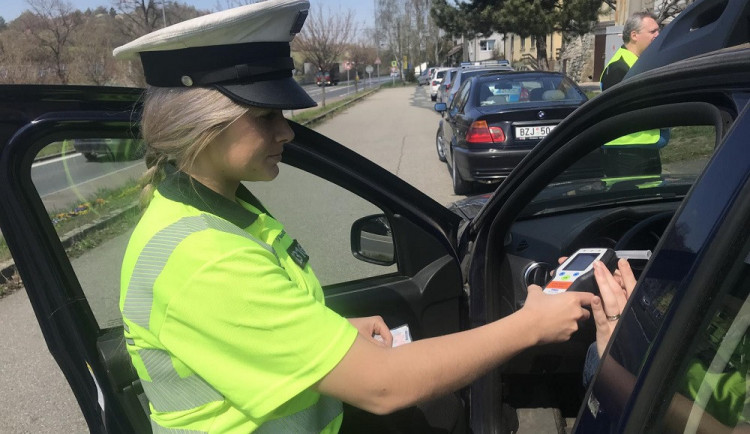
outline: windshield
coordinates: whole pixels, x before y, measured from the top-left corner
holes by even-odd
[[[715,148],[716,134],[713,126],[682,126],[641,132],[640,141],[652,140],[650,144],[638,146],[625,143],[627,139],[610,142],[596,149],[574,164],[556,178],[534,198],[524,211],[523,216],[537,215],[591,207],[670,200],[682,200],[708,162]]]

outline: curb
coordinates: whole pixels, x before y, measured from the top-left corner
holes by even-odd
[[[60,239],[62,245],[66,249],[87,235],[106,226],[111,222],[129,213],[138,212],[139,204],[133,204],[131,206],[115,210],[104,216],[65,234]],[[13,278],[17,271],[13,259],[0,263],[0,284],[4,284]]]
[[[59,239],[65,249],[69,248],[74,243],[86,235],[103,227],[111,221],[137,209],[139,205],[135,204],[131,206],[113,211],[106,216],[89,223],[66,234]],[[326,111],[315,117],[299,124],[306,126],[314,124],[323,120],[327,117],[380,90],[380,86],[369,90],[341,105]],[[17,272],[13,259],[0,263],[0,284],[3,284],[12,279]],[[37,160],[38,161],[54,158],[64,154],[46,156]]]

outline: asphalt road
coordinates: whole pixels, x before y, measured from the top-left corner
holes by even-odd
[[[381,90],[320,125],[316,129],[359,152],[415,186],[444,205],[461,198],[452,194],[450,177],[445,165],[437,160],[434,141],[439,115],[431,109],[433,105],[425,87],[407,87]],[[4,349],[0,354],[0,433],[82,433],[88,431],[75,399],[57,366],[47,350],[25,292],[19,291],[0,300],[0,344]],[[126,238],[122,235],[72,262],[79,275],[107,276],[119,269],[119,261]],[[275,200],[272,192],[257,191],[265,202],[278,215],[288,216],[284,219],[288,227],[303,223],[307,216],[295,218],[295,208],[284,204],[284,200]],[[117,291],[117,282],[105,281],[82,282],[82,286],[98,286],[107,291]],[[315,266],[319,275],[329,275],[336,272],[336,266],[320,264]],[[106,312],[116,312],[116,306],[109,305],[96,308]],[[99,269],[100,273],[86,273],[85,268]],[[289,174],[290,183],[295,184],[295,174]],[[101,269],[103,263],[110,268],[109,272]]]

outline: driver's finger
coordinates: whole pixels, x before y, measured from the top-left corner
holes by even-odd
[[[625,305],[620,303],[620,299],[624,300],[625,296],[620,289],[619,285],[604,264],[600,261],[594,261],[594,273],[595,279],[599,288],[600,296],[602,300],[603,308],[607,315],[616,315],[621,313],[621,309]],[[618,297],[618,293],[622,294],[622,296]]]
[[[637,282],[629,263],[626,259],[620,259],[618,262],[618,270],[622,278],[623,284],[626,291],[626,295],[627,299],[629,299]]]

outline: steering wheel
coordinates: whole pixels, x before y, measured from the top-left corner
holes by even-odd
[[[643,220],[626,231],[620,238],[615,245],[614,250],[653,250],[657,244],[668,224],[672,219],[675,211],[666,211],[654,215]],[[630,264],[637,279],[648,261],[630,259]]]

